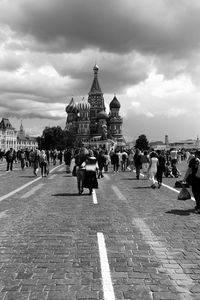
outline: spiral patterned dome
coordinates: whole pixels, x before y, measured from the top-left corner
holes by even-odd
[[[81,111],[79,110],[85,111],[90,109],[90,105],[89,102],[85,101],[83,97],[82,101],[79,102],[76,107],[77,107],[78,110]]]

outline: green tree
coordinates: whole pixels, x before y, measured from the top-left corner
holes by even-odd
[[[135,148],[139,148],[141,150],[148,150],[149,148],[149,143],[146,136],[147,135],[141,134],[136,141]]]
[[[56,126],[58,127],[45,127],[45,128],[42,135],[39,140],[40,143],[39,144],[41,149],[56,149],[63,150],[67,148],[65,147],[73,147],[74,145],[75,139],[75,135],[70,133],[70,132],[63,130],[62,130],[60,126]]]

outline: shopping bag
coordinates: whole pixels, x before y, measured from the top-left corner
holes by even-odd
[[[184,185],[178,195],[178,200],[186,200],[191,199],[191,194],[190,193]]]

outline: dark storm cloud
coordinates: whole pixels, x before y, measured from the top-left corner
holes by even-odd
[[[197,0],[191,1],[181,0],[176,2],[168,0],[143,0],[139,1],[131,0],[120,0],[116,1],[112,0],[63,0],[23,1],[16,0],[12,7],[1,7],[2,14],[0,14],[2,22],[9,23],[12,29],[22,35],[30,35],[43,46],[43,50],[47,51],[68,52],[73,51],[77,52],[88,47],[94,47],[105,51],[117,53],[123,53],[128,52],[134,49],[140,52],[147,52],[156,54],[171,53],[175,56],[179,56],[191,51],[195,48],[199,47],[199,41],[200,33],[198,29],[200,25],[200,8]]]

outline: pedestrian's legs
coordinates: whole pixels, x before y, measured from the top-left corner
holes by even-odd
[[[196,203],[196,209],[200,211],[200,181],[199,179],[195,179],[195,181],[192,185],[192,192],[194,196]]]
[[[162,184],[162,180],[163,172],[162,170],[158,170],[156,174],[157,179],[158,183],[158,187],[159,189]]]
[[[77,183],[79,194],[82,194],[83,192],[83,185],[85,177],[85,170],[79,169],[77,171]]]
[[[43,167],[44,169],[44,176],[48,175],[47,174],[47,163],[45,162]]]
[[[139,179],[140,175],[140,165],[137,165],[136,168],[136,178]]]
[[[152,184],[151,187],[154,188],[156,187],[155,182],[155,174],[157,174],[153,171],[150,171],[149,174],[149,180],[150,180]]]

